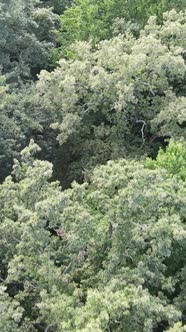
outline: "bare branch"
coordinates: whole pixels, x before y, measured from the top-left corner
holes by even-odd
[[[136,123],[142,123],[142,127],[140,131],[141,131],[143,144],[145,143],[145,140],[144,129],[146,125],[146,122],[143,120],[136,120]]]
[[[112,238],[113,228],[112,222],[110,222],[109,225],[109,229],[108,236],[110,240]]]
[[[153,97],[154,95],[155,97],[155,94],[151,87],[149,83],[145,82],[146,81],[139,80],[140,82],[141,83],[149,87],[150,90],[149,90]]]
[[[51,324],[47,326],[44,332],[48,332],[50,328],[52,325]]]
[[[69,263],[69,264],[65,269],[62,274],[63,274],[63,275],[67,273],[70,268],[72,264],[72,262]]]

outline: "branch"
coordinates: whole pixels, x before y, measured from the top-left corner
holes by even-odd
[[[48,332],[50,328],[51,327],[53,326],[51,324],[47,326],[44,332]]]
[[[112,238],[113,228],[112,222],[111,221],[109,225],[109,229],[108,236],[110,240]]]
[[[63,275],[67,273],[70,268],[72,264],[72,262],[69,263],[69,264],[65,269],[62,274],[63,274]]]
[[[142,141],[144,145],[145,141],[144,129],[146,125],[146,122],[143,120],[136,120],[136,123],[142,123],[142,127],[140,131],[141,131],[142,137]]]
[[[150,91],[150,92],[154,98],[155,94],[151,87],[149,83],[145,82],[146,81],[139,80],[141,83],[149,87]]]

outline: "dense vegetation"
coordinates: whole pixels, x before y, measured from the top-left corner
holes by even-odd
[[[186,6],[184,0],[145,1],[105,0],[45,0],[0,0],[0,170],[0,332],[7,332],[118,332],[186,332],[186,99]]]

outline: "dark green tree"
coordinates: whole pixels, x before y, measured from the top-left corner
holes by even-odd
[[[13,85],[19,84],[30,79],[35,79],[40,70],[44,68],[50,68],[50,49],[54,44],[54,35],[52,31],[55,27],[56,16],[48,9],[42,8],[38,8],[38,1],[32,0],[27,1],[25,0],[16,1],[12,0],[0,0],[0,65],[2,70],[2,74],[6,75],[7,81]]]
[[[52,7],[53,12],[59,15],[61,15],[65,10],[66,9],[71,5],[72,1],[73,0],[42,0],[42,6],[51,7]]]

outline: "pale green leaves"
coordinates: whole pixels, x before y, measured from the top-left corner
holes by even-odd
[[[109,40],[102,41],[94,51],[90,43],[80,42],[73,46],[74,60],[59,60],[59,66],[52,73],[42,71],[37,86],[37,97],[43,111],[47,118],[47,125],[58,130],[58,139],[63,151],[68,150],[68,156],[60,162],[65,163],[68,158],[72,161],[68,167],[68,176],[77,172],[77,178],[82,176],[81,170],[89,170],[97,164],[103,163],[109,159],[125,157],[127,155],[140,157],[146,153],[154,153],[154,144],[158,144],[168,137],[178,139],[185,136],[185,82],[186,68],[183,54],[184,48],[185,20],[185,14],[173,11],[166,15],[164,22],[161,26],[156,23],[155,18],[151,18],[145,28],[141,32],[139,38],[135,38],[131,34],[119,35]],[[177,27],[177,33],[173,37],[172,21]],[[168,34],[174,39],[174,44],[169,39]]]
[[[62,191],[57,183],[50,182],[52,167],[47,161],[34,160],[33,154],[40,149],[32,140],[30,145],[21,152],[21,160],[16,162],[15,172],[18,176],[16,182],[10,177],[0,186],[1,202],[0,252],[2,261],[0,278],[2,282],[12,289],[15,300],[3,293],[6,314],[4,325],[11,323],[10,328],[16,331],[18,321],[21,331],[35,324],[35,316],[38,323],[44,323],[57,331],[81,332],[96,329],[103,332],[109,328],[115,331],[128,331],[151,332],[166,322],[166,329],[180,321],[185,303],[182,293],[185,283],[184,271],[186,230],[184,221],[186,201],[184,176],[185,162],[185,147],[180,143],[171,142],[166,152],[160,151],[157,161],[146,161],[145,168],[142,162],[122,160],[111,161],[95,170],[88,184],[79,185],[75,182],[70,190]],[[21,320],[23,311],[25,311],[25,321]]]

